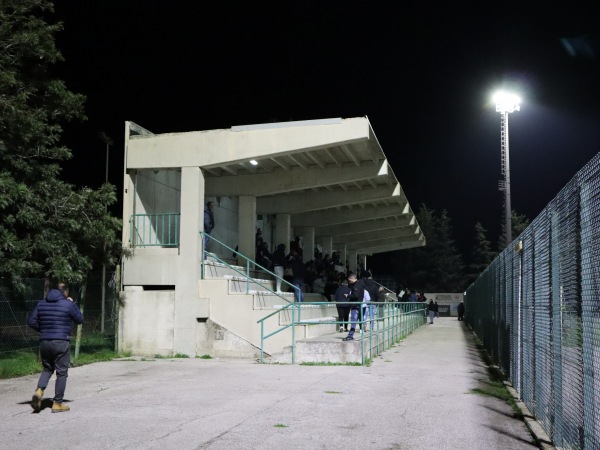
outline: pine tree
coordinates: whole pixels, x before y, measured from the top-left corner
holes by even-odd
[[[0,276],[10,278],[43,276],[75,282],[82,281],[94,263],[111,262],[121,252],[117,233],[121,221],[107,214],[107,206],[116,201],[115,187],[107,184],[96,190],[86,188],[78,189],[60,179],[61,170],[60,163],[71,158],[71,151],[60,143],[63,123],[76,119],[85,119],[83,107],[84,97],[69,91],[63,81],[53,78],[51,68],[63,59],[55,44],[54,35],[63,28],[61,24],[48,24],[44,18],[52,13],[54,5],[44,0],[2,0],[0,7]]]
[[[423,203],[417,215],[418,222],[426,238],[427,243],[425,247],[406,250],[396,252],[392,259],[395,275],[404,288],[420,290],[431,292],[456,292],[464,290],[464,282],[462,258],[452,238],[451,220],[444,209],[441,214],[429,209]]]
[[[490,264],[497,255],[497,253],[492,250],[492,244],[487,237],[487,231],[479,221],[475,225],[475,242],[472,250],[471,255],[467,279],[468,279],[468,284],[472,283]]]
[[[511,212],[511,218],[512,238],[514,239],[518,236],[529,226],[530,222],[528,218],[524,215],[518,213],[513,209]],[[499,253],[503,251],[506,245],[504,242],[505,227],[503,224],[501,230],[501,235],[498,242],[498,247]]]
[[[518,213],[514,210],[512,210],[511,220],[512,232],[514,239],[518,236],[529,226],[530,222],[528,218],[524,215]]]

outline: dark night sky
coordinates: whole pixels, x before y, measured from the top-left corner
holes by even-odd
[[[104,181],[105,147],[97,135],[104,130],[116,143],[111,149],[110,182],[122,187],[124,121],[131,120],[156,133],[203,130],[263,122],[361,116],[367,115],[415,212],[421,203],[435,209],[448,209],[460,247],[468,249],[476,220],[481,221],[495,241],[500,231],[502,195],[497,189],[500,172],[500,119],[489,99],[493,89],[502,86],[515,88],[523,99],[521,111],[510,115],[510,141],[513,208],[533,219],[586,162],[600,150],[600,50],[598,30],[600,3],[565,2],[561,9],[549,10],[547,1],[536,7],[510,2],[479,2],[475,9],[451,2],[405,6],[405,2],[234,2],[189,2],[125,1],[71,2],[57,4],[55,18],[65,23],[56,43],[67,60],[57,70],[71,90],[87,95],[87,122],[68,125],[63,139],[73,149],[74,159],[64,169],[73,183],[96,187]],[[581,37],[590,48],[579,47],[575,55],[569,54],[560,39]]]

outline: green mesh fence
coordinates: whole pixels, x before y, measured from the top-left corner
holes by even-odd
[[[466,319],[496,362],[507,375],[522,399],[559,448],[580,449],[600,449],[600,318],[600,154],[597,154],[567,185],[530,225],[486,270],[466,291]]]
[[[27,326],[26,322],[28,314],[39,300],[43,298],[45,290],[45,279],[21,279],[14,285],[5,279],[0,279],[0,354],[30,349],[38,348],[38,333]],[[105,279],[105,301],[104,322],[102,318],[102,278],[100,273],[94,273],[89,276],[87,281],[85,299],[81,299],[81,286],[71,285],[69,295],[77,301],[79,307],[84,309],[84,323],[82,329],[83,335],[104,331],[107,335],[114,335],[116,323],[116,298],[114,286],[114,273],[107,271]],[[73,325],[72,336],[75,336],[75,325]]]

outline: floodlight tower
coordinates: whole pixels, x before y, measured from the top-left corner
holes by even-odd
[[[493,99],[496,105],[496,111],[501,113],[501,171],[504,179],[499,181],[499,190],[504,192],[504,204],[505,222],[504,229],[505,246],[508,246],[512,241],[512,235],[511,218],[512,214],[511,203],[510,180],[509,147],[508,114],[520,110],[520,100],[518,96],[505,92],[500,91],[495,94]]]

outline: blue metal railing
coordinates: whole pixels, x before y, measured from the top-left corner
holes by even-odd
[[[365,349],[369,350],[370,360],[421,326],[426,323],[425,314],[425,306],[420,303],[408,302],[369,302],[377,306],[378,312],[373,324],[370,319],[363,317],[363,311],[360,307],[359,319],[355,325],[359,325],[361,329],[365,329],[365,324],[371,324],[371,331],[368,335],[364,333],[360,333],[361,351],[361,364],[365,366],[366,360]],[[268,338],[277,334],[291,327],[292,340],[291,359],[292,364],[295,364],[295,327],[299,325],[311,325],[342,324],[346,322],[328,320],[316,322],[312,320],[301,320],[301,310],[303,306],[309,306],[297,302],[286,305],[280,309],[269,314],[258,321],[261,327],[260,362],[264,364],[264,341]],[[287,309],[292,309],[291,322],[266,335],[265,334],[264,324],[266,320]],[[330,306],[333,302],[313,302],[309,305],[326,305]]]
[[[281,283],[291,289],[292,292],[296,292],[296,298],[299,298],[299,288],[295,286],[259,264],[245,255],[234,249],[233,249],[217,239],[206,233],[200,232],[202,244],[202,255],[211,256],[211,258],[224,265],[245,279],[246,285],[246,293],[250,293],[250,284],[253,283],[259,286],[263,289],[281,298],[286,302],[289,303],[287,299],[271,288],[271,286],[261,282],[252,276],[252,271],[256,272],[261,271],[281,281]],[[237,259],[243,259],[242,265],[232,265],[228,263],[220,257],[214,252],[209,252],[204,248],[208,239],[210,249],[216,244],[221,246],[225,252],[230,254]],[[206,279],[205,266],[206,259],[203,258],[201,265],[201,279]],[[239,267],[244,267],[245,270],[240,270]]]
[[[168,247],[179,247],[180,225],[180,213],[156,213],[154,214],[133,214],[130,218],[130,236],[129,241],[131,247],[147,247],[151,246]]]

